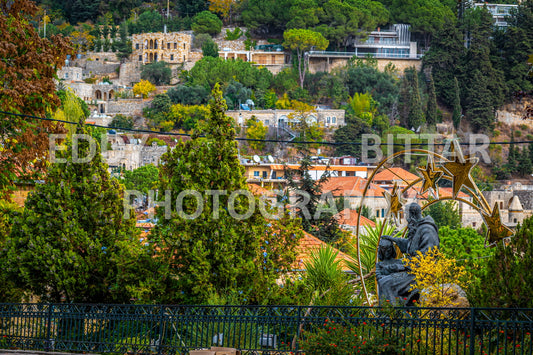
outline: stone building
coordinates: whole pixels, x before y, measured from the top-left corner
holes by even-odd
[[[133,61],[140,62],[144,64],[160,61],[164,61],[171,64],[177,64],[189,61],[189,54],[191,50],[192,36],[189,32],[158,32],[156,33],[145,33],[132,35],[132,40],[133,52],[131,57]]]
[[[232,110],[226,112],[227,116],[234,118],[239,125],[245,125],[247,120],[253,116],[267,127],[272,127],[285,126],[289,124],[291,120],[291,115],[295,112],[292,110]],[[316,111],[311,113],[306,117],[306,121],[316,123],[323,127],[340,127],[345,125],[345,110],[321,109],[317,109]]]
[[[64,66],[57,72],[57,76],[59,80],[64,80],[69,82],[74,81],[82,81],[84,77],[83,74],[83,69],[80,67],[76,67]]]
[[[483,194],[489,205],[492,209],[497,204],[500,209],[500,214],[503,222],[509,226],[515,226],[520,223],[522,223],[524,219],[533,215],[533,186],[522,185],[519,182],[512,185],[503,186],[499,189],[491,191],[485,191]]]

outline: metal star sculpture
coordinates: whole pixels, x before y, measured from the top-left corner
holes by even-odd
[[[391,194],[390,192],[384,190],[383,195],[387,201],[388,205],[387,211],[386,215],[387,217],[392,216],[396,224],[399,225],[400,221],[400,214],[404,205],[406,201],[401,195],[403,193],[395,181]]]
[[[482,214],[484,220],[487,226],[487,230],[486,241],[492,244],[501,240],[510,237],[515,233],[511,229],[503,224],[501,220],[500,211],[499,207],[497,202],[496,202],[492,211],[491,215],[486,214]]]
[[[478,159],[476,158],[465,157],[462,152],[461,148],[458,141],[454,140],[451,150],[454,154],[453,160],[443,163],[443,167],[446,173],[452,180],[453,198],[456,198],[461,188],[465,186],[475,191],[475,185],[470,174],[473,167],[478,163]]]
[[[420,194],[424,194],[426,191],[431,190],[435,198],[438,198],[438,189],[436,185],[437,181],[444,175],[444,171],[440,168],[436,168],[432,157],[428,155],[428,159],[426,167],[417,167],[416,171],[418,171],[422,174],[423,184]]]

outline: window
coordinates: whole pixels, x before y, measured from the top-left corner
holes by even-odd
[[[170,49],[171,45],[170,43],[167,43],[167,49]]]
[[[183,43],[183,48],[185,51],[186,47],[186,43]]]
[[[376,213],[376,217],[379,218],[380,216],[380,210],[377,210]]]
[[[517,223],[517,219],[515,217],[513,221],[515,222],[513,223]]]
[[[172,53],[170,56],[170,60],[173,61],[174,60],[174,56]]]
[[[385,209],[382,209],[381,212],[381,217],[385,217]]]
[[[476,222],[472,222],[472,227],[476,227]]]
[[[276,179],[277,178],[277,174],[276,171],[273,171],[272,174],[272,179]]]
[[[142,61],[142,55],[139,55],[138,60],[138,61]]]
[[[174,49],[177,49],[177,44],[178,43],[174,42]]]
[[[267,171],[263,171],[262,174],[262,178],[266,179],[267,177]]]
[[[328,125],[331,121],[331,117],[327,117],[326,122]]]
[[[269,126],[269,120],[265,120],[265,126]]]
[[[337,117],[333,116],[331,122],[333,123],[331,124],[336,124],[336,118]]]
[[[66,74],[64,76],[66,80],[68,77],[68,73],[64,73]]]
[[[138,44],[137,42],[135,46],[137,50],[140,48],[139,43]]]
[[[259,171],[254,171],[254,177],[259,177],[260,175],[259,176]]]

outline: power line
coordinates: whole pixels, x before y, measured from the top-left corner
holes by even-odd
[[[242,141],[293,144],[304,144],[327,145],[335,146],[350,145],[363,145],[363,142],[340,142],[318,141],[294,141],[274,139],[257,139],[236,137],[235,140]],[[95,124],[86,124],[84,125],[111,130],[120,130],[130,132],[155,134],[165,136],[170,136],[191,137],[192,134],[168,132],[159,132],[148,130],[128,128],[107,126]],[[10,112],[4,111],[0,111],[0,114],[49,121],[77,125],[80,123],[78,122],[69,121],[57,119]],[[481,146],[486,144],[491,145],[525,144],[531,144],[533,141],[495,142],[476,142],[471,143],[467,142],[460,142],[459,145],[476,146]],[[406,145],[405,143],[395,143],[381,142],[376,145],[385,146],[398,146],[402,147]],[[426,146],[428,143],[410,143],[411,147],[422,146]],[[432,146],[444,146],[449,145],[446,143],[433,143]],[[370,144],[371,147],[377,144]]]

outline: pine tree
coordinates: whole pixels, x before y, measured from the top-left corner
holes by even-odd
[[[454,77],[454,87],[455,95],[453,103],[453,112],[452,119],[455,129],[458,129],[460,125],[462,115],[462,111],[460,99],[460,93],[458,81],[456,77]]]
[[[160,196],[165,196],[165,191],[169,191],[172,201],[170,215],[165,215],[165,208],[158,208],[158,223],[155,234],[161,249],[160,261],[169,269],[163,280],[164,287],[159,302],[181,302],[197,304],[215,300],[220,302],[229,295],[237,295],[240,302],[247,303],[262,302],[268,294],[268,289],[275,286],[275,280],[290,267],[295,257],[295,249],[300,237],[297,220],[290,220],[285,212],[280,215],[279,220],[267,220],[260,214],[258,199],[242,196],[231,198],[232,193],[240,191],[245,195],[248,191],[244,170],[239,160],[232,119],[224,114],[228,107],[222,97],[221,87],[217,83],[212,93],[213,98],[209,106],[209,113],[204,123],[194,131],[191,141],[179,142],[173,150],[166,153],[162,158]],[[179,204],[180,193],[189,195]],[[236,216],[248,213],[248,218]],[[203,207],[198,208],[197,197]]]
[[[68,144],[66,150],[57,152],[58,157],[66,159],[66,163],[52,163],[43,184],[37,186],[26,201],[23,214],[14,220],[11,233],[6,244],[8,259],[7,271],[21,287],[45,301],[60,302],[92,302],[96,303],[129,302],[131,297],[139,297],[140,283],[149,282],[144,273],[151,263],[152,257],[151,248],[139,242],[139,232],[135,227],[135,218],[125,218],[123,198],[123,186],[110,177],[96,142],[92,142],[96,148],[94,157],[88,162],[74,161],[72,143]],[[78,157],[84,158],[89,156],[91,143],[86,140],[79,140]],[[78,127],[77,134],[88,134],[84,127]]]
[[[494,256],[489,259],[486,265],[484,274],[476,284],[470,293],[470,298],[476,307],[526,308],[533,308],[533,288],[530,287],[533,282],[533,273],[530,272],[533,268],[533,216],[523,221],[523,225],[518,228],[510,243],[506,245],[502,242],[499,243],[495,251]]]
[[[327,171],[317,180],[312,178],[310,172],[312,165],[309,156],[305,156],[301,161],[299,168],[295,171],[286,169],[285,173],[288,183],[289,191],[297,191],[295,205],[302,204],[308,199],[306,206],[308,213],[304,213],[304,209],[298,209],[297,214],[301,221],[303,229],[307,232],[327,243],[335,243],[341,236],[341,232],[337,221],[334,217],[335,213],[331,213],[333,209],[337,209],[335,204],[329,205],[326,200],[321,200],[322,196],[322,185],[327,182],[330,176],[329,171]]]
[[[437,103],[436,98],[435,87],[433,78],[431,74],[429,74],[428,92],[428,96],[426,110],[426,121],[429,126],[434,126],[437,122]]]

